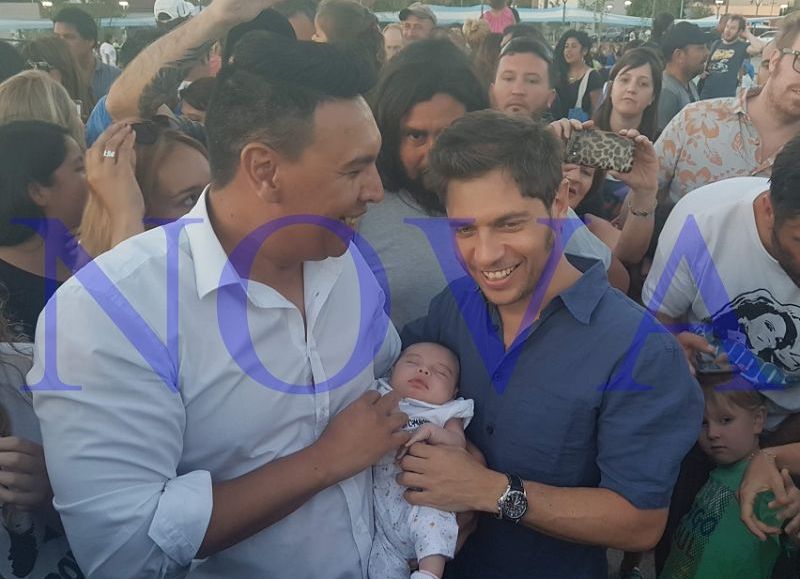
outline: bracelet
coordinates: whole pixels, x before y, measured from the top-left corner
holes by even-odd
[[[634,209],[632,205],[630,197],[628,199],[628,211],[633,215],[637,217],[648,217],[654,214],[655,210],[658,205],[658,200],[656,202],[651,210],[639,211]]]
[[[747,460],[749,461],[753,459],[757,454],[762,454],[772,459],[773,463],[777,461],[777,456],[775,452],[767,449],[759,449],[754,451],[748,456]]]

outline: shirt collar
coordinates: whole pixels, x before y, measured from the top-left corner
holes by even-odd
[[[212,227],[207,205],[210,185],[205,189],[194,207],[183,219],[192,220],[185,228],[193,261],[198,298],[202,299],[212,292],[227,286],[241,286],[246,293],[249,301],[258,307],[278,307],[291,308],[295,306],[274,289],[263,284],[243,279],[235,269]],[[304,262],[304,291],[308,299],[311,294],[321,302],[325,301],[344,268],[344,264],[351,249],[342,256],[316,261]]]
[[[546,313],[558,307],[556,303],[556,298],[560,300],[577,321],[587,325],[590,321],[591,316],[604,294],[610,288],[603,262],[598,260],[569,255],[569,262],[583,273],[581,277],[571,286],[553,299],[544,309],[539,319],[543,319]],[[501,324],[501,318],[497,306],[487,300],[474,279],[475,290],[485,302],[491,322],[499,328]],[[531,332],[536,323],[525,330],[526,335]]]
[[[191,221],[186,227],[186,232],[193,261],[197,291],[200,299],[221,287],[242,282],[238,276],[226,275],[223,279],[223,272],[227,268],[233,269],[223,248],[212,227],[207,207],[209,186],[208,185],[199,198],[193,209],[184,218]]]
[[[594,311],[602,298],[609,288],[609,284],[603,263],[599,261],[570,255],[570,260],[582,273],[581,277],[570,287],[561,293],[558,297],[576,320],[584,324],[588,324]]]
[[[747,109],[747,104],[749,99],[758,95],[761,91],[763,87],[753,87],[749,89],[741,87],[735,98],[734,113],[748,116]]]

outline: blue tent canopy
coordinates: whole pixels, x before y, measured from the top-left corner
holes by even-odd
[[[563,21],[574,23],[593,23],[599,19],[599,15],[591,11],[572,7],[556,7],[544,9],[519,8],[518,12],[522,22],[537,23],[559,23]],[[462,23],[468,19],[478,19],[481,14],[481,5],[457,7],[429,5],[436,16],[439,24],[444,25]],[[632,27],[649,27],[652,19],[607,13],[603,17],[603,23],[610,25]],[[376,14],[381,22],[398,22],[398,12],[380,12]],[[484,4],[482,9],[489,10],[488,4]]]
[[[599,14],[591,11],[573,7],[557,7],[545,9],[522,8],[518,10],[522,22],[535,23],[558,23],[562,22],[592,24],[599,20]],[[445,25],[461,23],[468,19],[476,19],[480,17],[482,8],[488,10],[488,4],[461,7],[430,5],[440,25]],[[131,13],[122,18],[101,19],[100,24],[101,28],[122,27],[150,27],[156,25],[152,13]],[[0,19],[0,32],[11,32],[19,30],[45,30],[52,27],[52,22],[47,19]],[[603,15],[604,25],[637,28],[650,28],[652,19],[609,13]],[[718,20],[715,15],[700,19],[688,20],[703,28],[711,28],[716,26]],[[398,12],[378,12],[377,16],[381,22],[398,22]],[[760,17],[747,19],[751,24],[762,26],[770,22],[774,24],[775,18]]]

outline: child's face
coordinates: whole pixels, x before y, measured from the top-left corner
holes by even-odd
[[[458,376],[458,364],[454,355],[447,349],[437,344],[427,343],[420,343],[411,346],[406,349],[396,363],[391,376],[391,385],[401,396],[418,400],[432,404],[443,404],[453,399],[455,395]]]
[[[722,465],[731,464],[745,458],[758,448],[758,435],[762,432],[765,415],[764,409],[753,411],[735,405],[720,395],[706,399],[702,431],[699,438],[699,443],[703,451],[715,462]]]

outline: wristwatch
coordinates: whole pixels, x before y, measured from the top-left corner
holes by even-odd
[[[511,521],[517,523],[521,520],[527,511],[528,507],[527,496],[521,478],[514,474],[506,473],[508,480],[508,487],[501,497],[497,500],[498,508],[498,513],[497,518]]]

